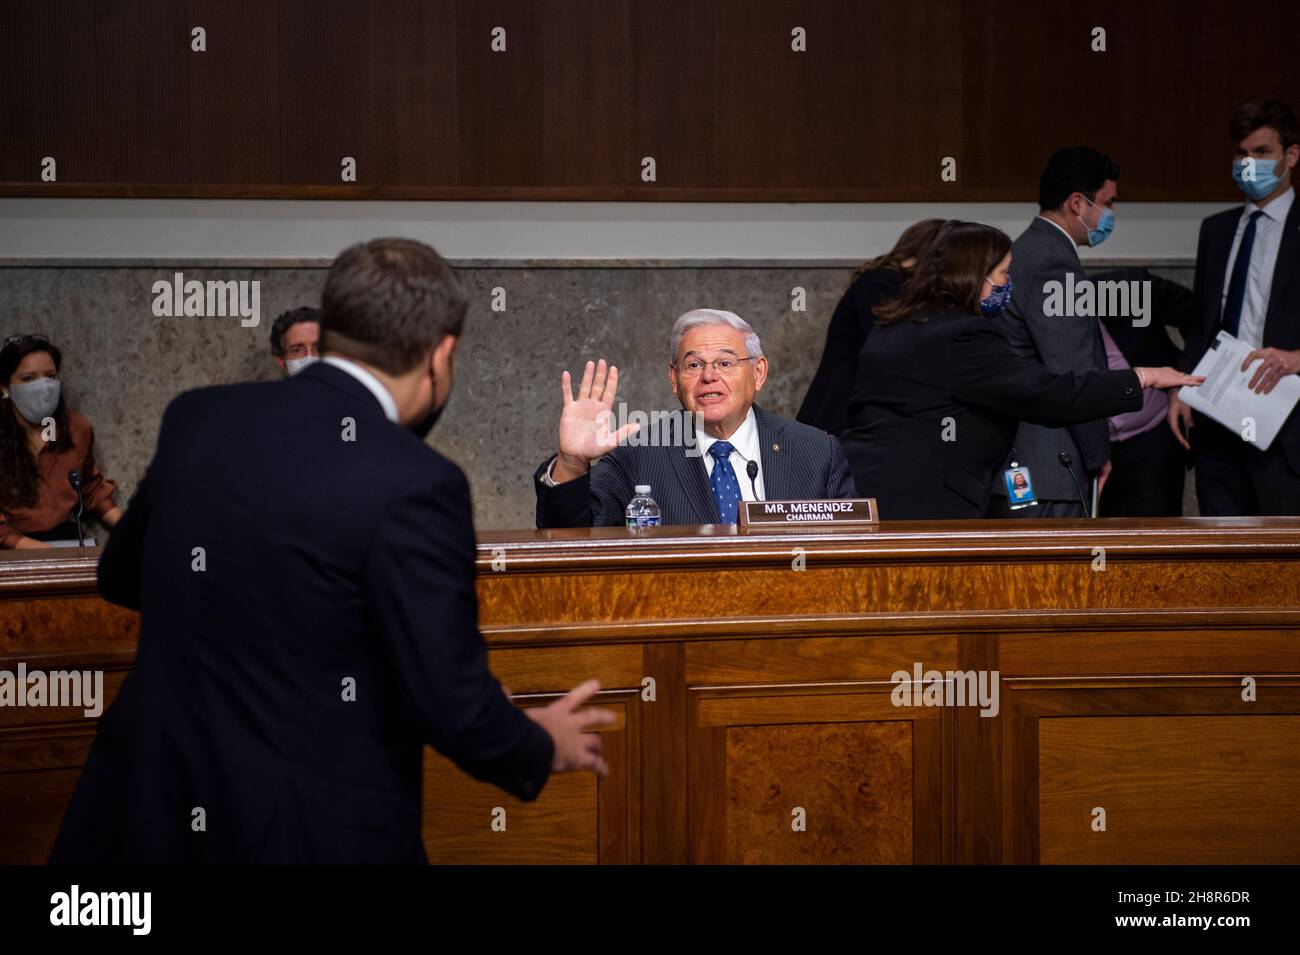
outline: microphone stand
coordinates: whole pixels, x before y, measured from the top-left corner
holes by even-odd
[[[69,472],[68,477],[69,482],[76,492],[78,501],[75,516],[79,547],[84,549],[85,543],[82,519],[84,511],[84,501],[81,471],[74,469]]]

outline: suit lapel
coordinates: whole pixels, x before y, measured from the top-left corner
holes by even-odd
[[[707,472],[702,456],[688,456],[685,441],[675,442],[670,459],[696,524],[715,524],[720,522],[720,514],[711,488],[708,482]],[[693,416],[684,415],[685,427],[693,431]],[[700,449],[699,442],[693,441],[693,449]]]
[[[1224,288],[1227,278],[1227,267],[1238,219],[1229,220],[1225,229],[1213,238],[1214,244],[1209,257],[1209,271],[1207,278],[1203,305],[1204,311],[1203,320],[1208,331],[1206,343],[1213,340],[1222,323]]]
[[[1274,269],[1264,326],[1263,335],[1265,340],[1269,340],[1268,325],[1274,319],[1288,283],[1300,265],[1300,195],[1292,201],[1291,208],[1286,219]]]
[[[781,500],[788,499],[790,486],[789,453],[783,446],[781,440],[785,423],[754,405],[755,415],[759,439],[761,461],[764,484],[764,497],[769,500]]]

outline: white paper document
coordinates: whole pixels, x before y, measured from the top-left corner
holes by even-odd
[[[1259,394],[1247,386],[1261,364],[1257,358],[1245,372],[1239,370],[1252,348],[1227,332],[1220,331],[1192,373],[1207,379],[1200,387],[1183,387],[1178,395],[1187,405],[1211,418],[1248,441],[1253,422],[1253,438],[1248,442],[1263,450],[1267,450],[1300,399],[1300,375],[1293,374],[1283,377],[1268,395]]]

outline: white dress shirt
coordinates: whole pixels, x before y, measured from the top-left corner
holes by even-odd
[[[751,407],[742,423],[728,440],[734,447],[729,459],[736,474],[743,500],[752,501],[765,499],[760,446],[755,413]],[[718,440],[702,431],[698,434],[699,444],[707,474],[711,477],[716,461],[708,449]],[[747,471],[749,461],[757,462],[758,473],[751,486]]]
[[[323,362],[345,371],[366,387],[375,397],[381,406],[387,419],[395,423],[400,423],[398,408],[392,395],[377,377],[363,366],[339,356],[331,355],[321,358]]]
[[[1263,212],[1256,222],[1256,232],[1251,254],[1237,337],[1252,349],[1262,348],[1264,327],[1275,267],[1287,217],[1295,198],[1294,188],[1288,190],[1261,209],[1253,202],[1246,202],[1239,220],[1228,260],[1221,293],[1221,314],[1226,304],[1234,265],[1240,244],[1251,215],[1258,210]]]

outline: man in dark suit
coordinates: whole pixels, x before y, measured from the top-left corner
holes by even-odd
[[[1108,370],[1107,357],[1096,316],[1047,315],[1048,283],[1066,283],[1069,274],[1077,281],[1085,277],[1076,247],[1101,244],[1113,227],[1119,168],[1110,158],[1086,146],[1061,149],[1052,155],[1039,180],[1040,213],[1012,245],[1012,302],[999,319],[1005,335],[1020,355],[1038,360],[1054,373]],[[1008,510],[1005,487],[995,483],[994,513],[1001,517],[1085,517],[1081,493],[1086,494],[1092,477],[1101,476],[1110,458],[1110,440],[1105,418],[1060,427],[1049,427],[1022,420],[1018,428],[1011,456],[1022,466],[1029,466],[1038,496],[1038,507]]]
[[[1219,212],[1201,222],[1193,290],[1193,314],[1179,368],[1193,370],[1222,328],[1252,348],[1243,370],[1258,362],[1249,387],[1268,394],[1282,377],[1300,372],[1300,248],[1300,208],[1295,201],[1292,177],[1300,154],[1300,128],[1290,107],[1274,101],[1251,101],[1238,108],[1230,121],[1230,137],[1236,148],[1232,174],[1249,200],[1243,207]],[[1193,411],[1172,392],[1167,420],[1180,441],[1193,452],[1199,511],[1204,515],[1300,515],[1300,414],[1293,413],[1266,452],[1243,440],[1240,433]]]
[[[348,249],[334,263],[323,295],[323,361],[286,380],[201,389],[178,396],[164,414],[155,457],[99,563],[100,591],[107,600],[142,612],[136,664],[104,719],[50,861],[84,863],[422,862],[421,793],[423,746],[430,743],[470,774],[527,801],[537,798],[551,771],[604,768],[598,736],[586,730],[610,719],[608,711],[574,711],[599,688],[593,680],[546,709],[517,710],[486,666],[486,646],[477,629],[474,535],[466,477],[422,441],[452,387],[452,359],[467,303],[450,269],[433,249],[408,240],[378,240]]]
[[[664,524],[736,524],[741,500],[852,498],[856,492],[840,442],[820,430],[769,414],[753,404],[768,375],[758,336],[742,318],[724,310],[700,309],[683,314],[674,325],[671,340],[673,358],[668,367],[669,383],[685,414],[661,421],[652,440],[637,441],[638,423],[628,423],[617,429],[609,427],[618,378],[617,367],[588,362],[575,400],[569,371],[562,374],[564,405],[560,421],[558,454],[535,472],[538,527],[621,525],[637,485],[650,485]]]
[[[1098,503],[1102,517],[1139,517],[1182,516],[1188,459],[1165,421],[1168,404],[1167,392],[1155,388],[1145,391],[1141,410],[1108,418],[1111,442],[1111,468]],[[1110,370],[1141,366],[1173,366],[1181,353],[1168,333],[1173,329],[1185,337],[1191,314],[1192,293],[1186,286],[1162,277],[1145,268],[1124,268],[1089,273],[1088,278],[1098,283],[1149,283],[1150,294],[1143,322],[1129,316],[1108,314],[1100,319]]]

